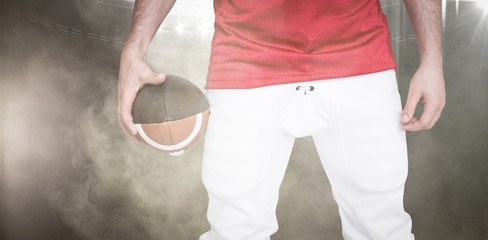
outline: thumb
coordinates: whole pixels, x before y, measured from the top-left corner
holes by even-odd
[[[151,78],[149,83],[156,85],[160,84],[165,81],[166,77],[166,74],[160,73],[153,73],[152,77]]]
[[[404,110],[401,113],[401,122],[405,123],[409,122],[412,118],[414,114],[415,110],[420,99],[421,95],[417,93],[413,93],[408,95]]]

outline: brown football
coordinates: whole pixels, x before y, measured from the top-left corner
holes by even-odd
[[[184,150],[190,147],[204,132],[206,128],[210,111],[208,102],[205,96],[201,90],[191,82],[181,77],[171,75],[167,75],[165,80],[162,84],[156,85],[147,84],[140,89],[136,97],[132,110],[132,115],[138,132],[137,137],[143,142],[152,147],[161,151],[176,155],[182,154]]]

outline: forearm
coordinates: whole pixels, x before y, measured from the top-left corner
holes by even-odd
[[[420,60],[421,64],[427,64],[442,68],[442,48],[441,25],[441,0],[404,0],[405,5],[414,28],[419,48]]]
[[[176,0],[136,0],[135,3],[130,29],[122,53],[122,58],[134,58],[143,59],[146,51],[158,28],[173,6]]]

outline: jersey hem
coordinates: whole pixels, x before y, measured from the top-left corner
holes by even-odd
[[[315,74],[311,76],[304,75],[300,76],[280,76],[265,78],[256,78],[249,80],[252,78],[242,78],[230,80],[228,79],[208,79],[204,88],[207,89],[248,89],[262,87],[272,85],[292,83],[297,82],[303,82],[319,80],[329,80],[339,78],[354,76],[365,74],[378,72],[393,69],[397,70],[397,64],[393,63],[395,64],[380,68],[370,71],[355,71],[345,72],[345,74],[337,75],[333,75],[326,73],[319,74]]]

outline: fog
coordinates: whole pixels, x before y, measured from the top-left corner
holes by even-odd
[[[58,0],[32,1],[0,1],[0,119],[1,129],[0,202],[2,206],[0,213],[0,238],[8,240],[41,239],[189,239],[196,239],[209,228],[206,218],[207,196],[201,180],[200,168],[204,142],[202,138],[182,156],[175,157],[153,150],[142,144],[135,144],[124,136],[117,123],[117,80],[120,51],[129,26],[132,2],[84,0],[71,4]],[[415,239],[486,239],[488,235],[488,125],[488,66],[487,61],[488,17],[473,2],[461,2],[457,10],[455,3],[449,2],[443,32],[447,104],[442,117],[434,128],[428,131],[407,133],[410,169],[405,196],[405,207],[413,219]],[[330,186],[310,137],[296,140],[286,175],[282,185],[277,213],[280,229],[271,239],[341,239],[341,227],[337,207],[330,192]],[[146,60],[153,70],[185,77],[203,89],[208,65],[213,18],[212,1],[180,0],[161,28],[147,52]],[[407,96],[409,81],[419,64],[417,48],[411,26],[400,0],[383,1],[384,11],[389,20],[396,60],[399,64],[398,82],[403,104]]]

